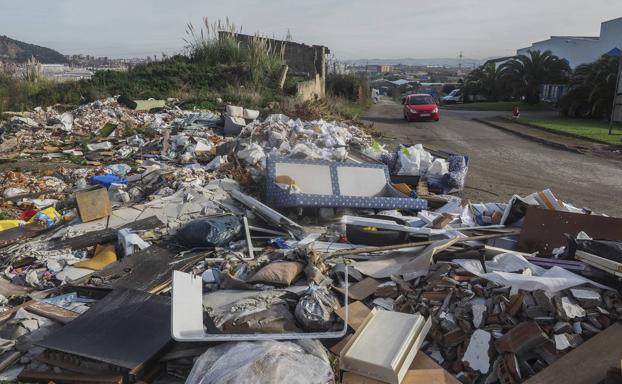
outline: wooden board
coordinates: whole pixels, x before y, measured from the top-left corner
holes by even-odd
[[[112,210],[107,189],[105,188],[97,188],[95,189],[76,192],[76,201],[82,222],[87,222],[110,216]]]
[[[80,314],[55,305],[39,302],[34,302],[25,308],[28,312],[55,320],[63,324],[67,324],[68,323],[79,316]]]
[[[536,251],[543,255],[550,255],[554,248],[567,245],[565,234],[575,236],[581,231],[585,231],[591,238],[609,240],[622,240],[622,219],[602,216],[573,213],[530,207],[527,211],[519,238],[519,251],[531,253]]]
[[[600,382],[606,378],[607,370],[612,367],[619,366],[622,355],[622,324],[616,323],[582,344],[578,347],[562,357],[546,368],[531,378],[524,382],[524,384],[541,384],[556,383],[579,384],[591,384]]]

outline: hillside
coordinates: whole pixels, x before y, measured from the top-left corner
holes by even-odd
[[[18,63],[22,63],[25,62],[33,56],[41,63],[63,63],[66,61],[64,55],[52,49],[31,44],[12,39],[6,36],[0,36],[0,60]]]

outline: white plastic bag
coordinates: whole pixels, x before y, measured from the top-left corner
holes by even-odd
[[[425,150],[421,144],[417,144],[413,146],[402,148],[398,153],[398,159],[401,166],[398,172],[398,175],[405,175],[416,176],[425,175],[432,164],[433,156]]]
[[[333,383],[333,372],[324,350],[318,340],[306,340],[302,342],[289,342],[267,341],[226,343],[210,348],[197,359],[187,379],[185,384],[266,384],[279,383],[320,384]]]
[[[385,146],[380,144],[376,142],[373,142],[371,146],[366,147],[362,152],[363,154],[372,158],[379,161],[383,155],[388,155],[389,153],[385,148]]]
[[[246,148],[238,152],[237,155],[238,158],[243,160],[252,165],[259,162],[265,158],[265,154],[261,146],[255,143],[253,143]]]

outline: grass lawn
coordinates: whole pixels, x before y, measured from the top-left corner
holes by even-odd
[[[622,124],[616,122],[612,131],[612,135],[608,135],[609,123],[597,120],[588,119],[568,118],[521,118],[519,122],[524,122],[540,126],[552,130],[569,133],[605,142],[611,144],[622,145]]]
[[[477,102],[473,103],[451,104],[442,105],[441,109],[454,110],[464,110],[487,111],[504,111],[510,113],[512,112],[514,106],[518,105],[521,111],[549,111],[554,110],[554,105],[549,103],[543,103],[532,105],[519,102]]]

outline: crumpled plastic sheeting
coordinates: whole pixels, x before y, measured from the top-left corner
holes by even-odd
[[[196,360],[192,370],[185,384],[260,384],[285,383],[308,384],[318,384],[333,383],[333,372],[324,350],[319,341],[315,340],[301,342],[286,342],[270,341],[226,343],[210,348]]]
[[[479,260],[473,260],[459,259],[452,261],[469,272],[477,276],[498,284],[502,286],[511,287],[513,291],[522,290],[529,291],[544,290],[550,292],[556,292],[587,283],[603,289],[610,289],[610,288],[573,273],[563,268],[555,266],[548,270],[531,263],[522,256],[510,252],[495,256],[492,260],[485,262],[487,272],[485,272]]]
[[[240,134],[241,138],[250,138],[251,142],[255,143],[262,147],[265,153],[271,153],[282,156],[317,160],[321,159],[343,161],[347,157],[348,153],[346,148],[350,146],[361,146],[371,138],[356,126],[349,126],[333,122],[327,122],[323,120],[305,121],[289,119],[284,116],[271,115],[262,122],[256,121],[246,126]]]

